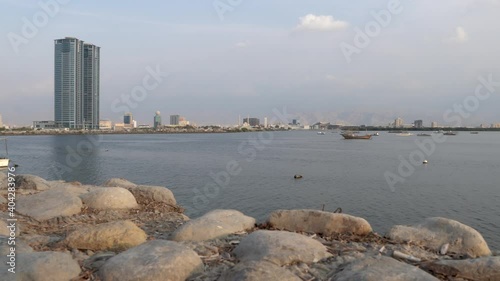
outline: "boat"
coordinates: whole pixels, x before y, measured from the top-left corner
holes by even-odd
[[[392,130],[388,131],[388,133],[403,133],[403,131],[399,130]]]
[[[317,135],[325,135],[325,133],[323,132],[317,132]]]
[[[5,168],[9,166],[8,150],[7,147],[7,139],[3,138],[4,139],[0,139],[0,140],[4,141],[5,145],[5,156],[0,156],[0,168]]]
[[[424,136],[427,137],[432,135],[430,134],[424,133],[420,133],[416,135],[419,136]]]
[[[472,131],[472,132],[469,133],[471,134],[478,134],[480,133],[476,131]]]
[[[379,136],[379,133],[377,132],[373,134],[371,135],[373,136]]]
[[[352,133],[343,133],[341,134],[344,138],[345,139],[362,139],[367,140],[371,139],[372,135],[368,134],[364,135],[360,135]]]
[[[457,134],[456,132],[448,131],[449,132],[444,132],[443,135],[454,136],[458,135]]]
[[[402,133],[398,133],[397,136],[412,136],[413,134],[408,132],[404,132]]]

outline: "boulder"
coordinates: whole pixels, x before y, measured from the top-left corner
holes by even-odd
[[[106,262],[99,270],[99,275],[103,281],[161,281],[165,280],[176,281],[183,281],[187,279],[191,276],[203,270],[203,263],[199,256],[192,250],[185,246],[172,241],[160,240],[153,240],[136,247],[132,248],[113,257]]]
[[[16,189],[25,189],[42,191],[47,190],[51,188],[50,184],[44,179],[40,177],[33,175],[26,174],[24,175],[18,175],[15,177]]]
[[[81,195],[82,200],[84,204],[90,208],[95,209],[101,210],[114,209],[131,209],[138,208],[137,202],[134,196],[126,189],[118,187],[110,187],[108,188],[99,188],[92,191],[88,193]]]
[[[490,256],[491,252],[486,242],[480,233],[474,229],[457,221],[438,217],[426,219],[421,223],[410,226],[397,225],[392,227],[386,235],[390,239],[398,243],[411,241],[431,249],[437,251],[445,244],[449,243],[448,252],[464,255],[468,255],[471,257]]]
[[[23,281],[29,281],[33,280],[40,281],[67,281],[72,279],[78,277],[81,271],[79,264],[72,259],[71,255],[65,253],[55,252],[35,252],[31,253],[18,254],[16,270],[16,280]],[[15,279],[6,279],[10,281]],[[6,275],[5,273],[1,275]]]
[[[158,202],[174,206],[176,205],[176,200],[172,192],[168,189],[164,187],[158,186],[136,186],[128,189],[134,196],[139,204],[147,204],[153,202]]]
[[[118,221],[100,224],[95,226],[84,226],[72,232],[66,237],[65,241],[70,248],[81,249],[97,251],[102,250],[124,250],[141,244],[145,242],[147,238],[147,234],[132,222],[127,220],[128,221]]]
[[[8,202],[6,198],[1,195],[0,196],[0,204],[4,204]]]
[[[424,268],[434,273],[446,276],[451,276],[468,280],[483,281],[496,281],[500,280],[500,257],[481,257],[483,258],[460,260],[442,260],[425,265]]]
[[[33,195],[23,196],[17,198],[16,212],[33,218],[39,221],[47,220],[55,217],[64,216],[71,216],[80,213],[82,206],[82,202],[80,198],[69,192],[61,190],[48,190]]]
[[[176,241],[203,241],[218,238],[253,228],[255,224],[255,219],[247,216],[236,210],[213,210],[198,218],[190,220],[178,228],[169,239]]]
[[[114,187],[131,188],[136,187],[137,185],[125,179],[121,178],[112,178],[104,182],[102,186],[107,187]]]
[[[10,236],[10,232],[8,228],[7,227],[8,225],[6,220],[2,219],[0,221],[0,235],[5,236]]]
[[[8,244],[9,238],[10,237],[4,236],[0,236],[0,264],[2,264],[4,260],[2,260],[5,256],[9,254],[11,245]],[[16,254],[33,252],[33,249],[26,243],[22,240],[20,239],[16,239]]]
[[[242,239],[240,243],[233,252],[241,261],[268,261],[280,266],[287,265],[297,262],[312,263],[331,256],[324,245],[317,241],[309,237],[295,233],[283,231],[276,231],[260,230],[252,233]]]
[[[377,256],[375,257],[367,257],[360,259],[358,259],[348,264],[332,279],[338,281],[440,281],[437,278],[422,270],[417,267],[406,264],[389,257],[383,256]]]
[[[7,187],[6,188],[7,174],[5,172],[1,172],[0,175],[0,190],[2,189],[6,189]]]
[[[250,261],[237,264],[231,269],[223,272],[221,276],[217,281],[260,281],[264,280],[269,281],[301,281],[302,279],[298,277],[291,272],[281,267],[269,262],[263,261]]]
[[[319,233],[330,236],[336,234],[345,234],[366,235],[372,232],[372,229],[370,225],[365,219],[340,213],[333,213],[315,210],[279,210],[271,213],[268,220],[269,224],[274,228],[292,231],[315,233]]]

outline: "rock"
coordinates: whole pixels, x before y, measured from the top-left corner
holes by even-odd
[[[468,226],[456,221],[444,218],[435,217],[425,219],[422,223],[410,226],[396,225],[385,235],[392,240],[399,243],[412,241],[435,251],[439,251],[444,244],[449,243],[448,252],[464,255],[469,255],[470,257],[489,256],[491,252],[486,242],[480,233],[474,229]]]
[[[24,234],[26,235],[22,235],[22,239],[29,245],[33,247],[38,246],[38,247],[57,242],[62,240],[64,238],[57,236],[49,236],[33,234]]]
[[[132,248],[113,257],[104,264],[99,271],[99,275],[103,281],[119,280],[120,281],[162,281],[167,279],[171,281],[183,281],[195,274],[203,271],[203,263],[196,253],[187,247],[172,241],[160,240],[153,240],[136,247]]]
[[[332,279],[338,281],[438,281],[440,280],[417,267],[406,264],[385,256],[378,256],[374,257],[367,257],[355,260],[347,265]]]
[[[0,264],[2,264],[4,260],[2,260],[5,256],[9,254],[11,245],[7,244],[9,240],[7,236],[0,236]],[[17,238],[16,243],[16,254],[33,252],[33,249],[27,244],[23,241]]]
[[[134,196],[139,204],[147,204],[151,202],[159,202],[174,206],[176,205],[176,200],[172,192],[168,189],[164,187],[156,186],[139,186],[128,189]]]
[[[43,281],[67,281],[78,276],[81,272],[79,264],[72,259],[71,255],[65,253],[55,252],[35,252],[29,253],[20,254],[18,257],[16,269],[16,280],[21,280],[26,281],[30,280]]]
[[[236,210],[213,210],[198,218],[190,220],[178,228],[172,235],[170,239],[176,241],[203,241],[218,238],[253,228],[255,224],[255,219],[247,216]]]
[[[80,198],[69,192],[58,190],[49,190],[32,195],[18,197],[17,202],[16,211],[21,214],[31,217],[39,221],[47,220],[55,217],[66,216],[71,216],[80,213],[82,206],[82,202]]]
[[[118,221],[100,224],[95,226],[84,226],[72,232],[66,237],[65,241],[69,247],[77,249],[94,250],[94,251],[103,250],[124,250],[141,244],[145,242],[147,238],[147,234],[132,222],[127,220],[128,221]]]
[[[301,281],[301,279],[289,271],[272,263],[264,261],[251,261],[247,262],[240,263],[233,267],[231,270],[225,271],[217,281],[260,281],[264,280],[269,281]]]
[[[252,233],[242,239],[240,243],[233,252],[241,261],[259,261],[263,260],[268,261],[280,266],[286,265],[297,262],[312,263],[331,256],[324,245],[313,239],[303,235],[295,233],[282,231],[276,231],[260,230]]]
[[[83,262],[83,266],[86,268],[96,270],[98,269],[108,261],[106,260],[108,260],[116,255],[114,252],[102,252],[93,255],[87,259]]]
[[[105,210],[110,209],[131,209],[138,208],[137,202],[134,196],[127,190],[123,188],[117,187],[111,187],[107,188],[99,188],[88,193],[81,195],[82,200],[85,205],[93,209]]]
[[[10,230],[6,227],[8,227],[8,224],[6,220],[2,219],[0,221],[0,235],[6,236],[10,236]]]
[[[465,279],[479,281],[496,281],[500,280],[500,257],[482,257],[482,258],[462,260],[442,260],[424,265],[425,269],[437,274],[441,274],[445,276],[451,276]]]
[[[15,177],[16,189],[25,189],[42,191],[47,190],[51,188],[49,183],[44,179],[38,176],[25,174],[26,175],[18,175]]]
[[[270,225],[278,229],[283,229],[291,231],[297,231],[313,233],[319,233],[330,236],[334,234],[345,234],[366,235],[372,232],[372,229],[370,225],[365,219],[344,214],[338,213],[333,213],[315,210],[279,210],[271,213],[268,220]]]
[[[4,204],[7,203],[7,199],[1,195],[0,196],[0,204]]]
[[[108,187],[118,187],[127,188],[125,189],[136,187],[137,185],[125,179],[121,178],[112,178],[108,180],[101,186]]]
[[[0,175],[0,190],[3,189],[7,189],[6,183],[7,179],[7,174],[3,172],[1,172]]]
[[[52,189],[60,190],[64,190],[69,192],[77,196],[87,193],[93,190],[99,188],[97,187],[86,185],[79,185],[74,183],[62,182],[56,181],[58,182],[49,182],[49,185],[50,183]]]

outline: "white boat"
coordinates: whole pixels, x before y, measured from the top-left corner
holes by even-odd
[[[0,156],[0,168],[5,168],[9,166],[9,162],[7,146],[7,139],[3,138],[5,139],[0,139],[1,140],[3,140],[5,144],[5,156]]]
[[[325,135],[325,133],[323,132],[317,132],[317,135]]]
[[[407,132],[403,132],[405,133],[398,133],[397,136],[411,136],[414,134]]]

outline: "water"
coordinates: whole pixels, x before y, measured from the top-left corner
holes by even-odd
[[[384,176],[387,171],[398,174],[399,155],[407,159],[411,153],[419,150],[414,140],[431,139],[423,137],[400,137],[385,132],[369,141],[361,140],[344,140],[337,134],[328,133],[322,136],[310,131],[278,132],[261,135],[256,133],[220,134],[65,136],[27,136],[9,137],[9,151],[11,158],[20,166],[17,172],[35,174],[48,179],[61,179],[97,185],[112,177],[122,177],[141,184],[166,186],[173,191],[179,203],[185,207],[187,215],[195,217],[215,208],[234,208],[262,220],[274,209],[307,208],[333,210],[340,206],[347,213],[366,218],[377,232],[384,233],[394,224],[410,224],[418,222],[427,217],[439,216],[454,219],[473,227],[483,234],[492,249],[500,249],[500,160],[500,133],[482,133],[475,135],[463,132],[456,136],[450,136],[445,143],[437,144],[435,152],[427,158],[429,165],[418,165],[413,173],[391,191]],[[218,187],[210,173],[221,174],[228,170],[227,163],[239,165],[230,169],[240,173],[221,178],[222,187]],[[294,174],[302,174],[304,179],[294,180]],[[100,141],[89,147],[89,138]],[[79,152],[86,155],[74,158]],[[76,152],[68,154],[68,149]]]

